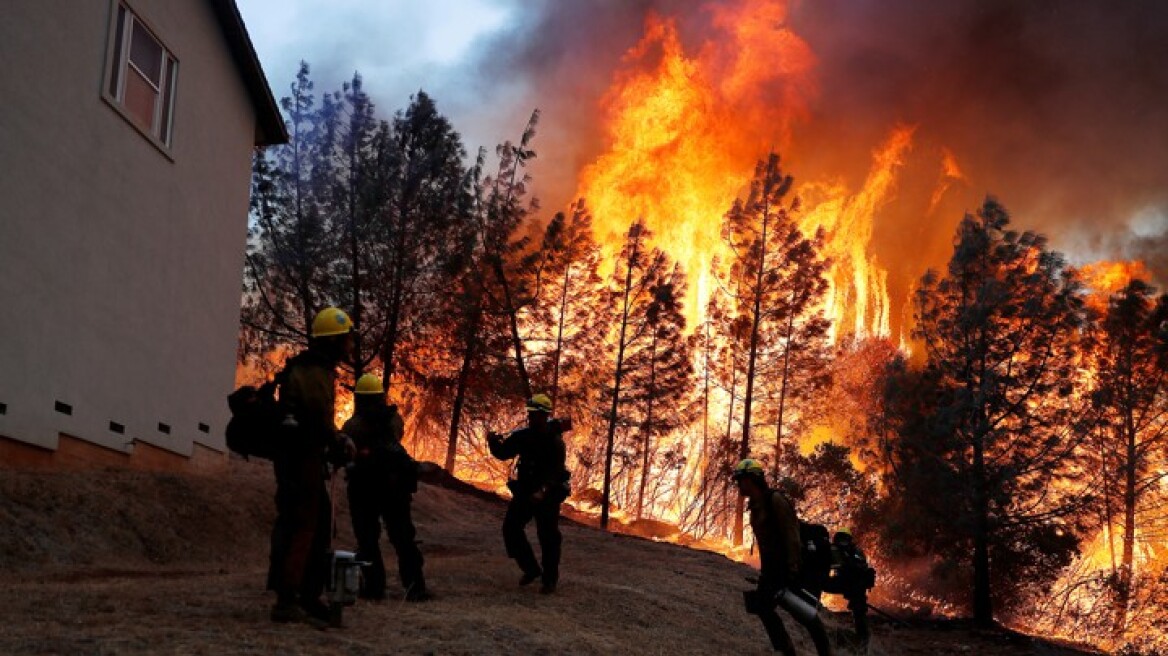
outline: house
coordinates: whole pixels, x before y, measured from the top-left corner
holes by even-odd
[[[233,387],[253,148],[288,141],[283,122],[233,0],[5,0],[0,39],[0,281],[0,464],[57,466],[105,464],[168,468],[224,462],[228,395]]]

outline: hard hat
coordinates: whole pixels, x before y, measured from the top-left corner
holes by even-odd
[[[550,398],[546,395],[541,393],[533,396],[526,402],[526,409],[529,411],[541,412],[550,414],[552,411],[552,403]]]
[[[833,536],[833,542],[849,541],[853,541],[853,537],[850,528],[845,527],[837,530]]]
[[[359,378],[354,389],[355,394],[366,395],[379,395],[384,393],[380,377],[371,373],[366,373]]]
[[[352,321],[344,311],[334,307],[329,307],[320,311],[315,317],[312,324],[311,336],[315,338],[346,334],[352,331]]]
[[[764,474],[762,463],[755,459],[748,458],[739,462],[735,467],[733,473],[733,478],[736,480],[748,475],[762,477]]]

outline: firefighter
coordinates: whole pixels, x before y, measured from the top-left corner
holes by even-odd
[[[397,555],[399,576],[408,602],[424,601],[430,598],[423,575],[423,556],[415,541],[416,530],[411,517],[412,494],[417,490],[417,464],[401,444],[404,424],[396,405],[388,405],[380,379],[371,373],[358,378],[355,388],[354,414],[344,425],[342,431],[354,441],[357,455],[348,470],[348,498],[354,534],[358,543],[357,560],[370,563],[363,567],[363,583],[360,596],[373,600],[385,599],[386,573],[379,545],[382,521]]]
[[[526,404],[528,427],[513,431],[506,437],[493,432],[488,434],[488,445],[492,456],[502,460],[519,457],[516,478],[507,483],[513,495],[506,512],[502,530],[507,555],[516,561],[522,572],[520,586],[526,586],[540,578],[541,584],[540,592],[547,594],[555,592],[558,582],[562,538],[558,525],[560,504],[567,498],[569,474],[565,465],[566,450],[563,435],[566,425],[563,420],[551,420],[552,402],[545,394],[535,394]],[[542,555],[542,566],[537,560],[525,533],[525,527],[534,517]]]
[[[330,500],[326,484],[329,461],[341,459],[355,450],[352,442],[336,431],[334,421],[337,366],[351,356],[353,326],[347,313],[330,306],[319,312],[313,320],[308,348],[288,360],[280,380],[280,404],[286,414],[281,429],[283,446],[273,459],[277,490],[276,495],[277,516],[272,535],[268,588],[277,592],[277,600],[271,611],[272,622],[307,622],[322,628],[328,624],[328,606],[320,600],[328,578],[330,565],[328,556],[332,520]]]
[[[875,584],[875,570],[869,566],[865,556],[853,539],[850,530],[846,529],[837,530],[832,539],[832,565],[831,574],[824,586],[824,591],[841,595],[848,601],[848,608],[852,613],[857,640],[861,649],[866,650],[870,639],[870,633],[867,622],[867,591]]]
[[[798,521],[794,508],[785,495],[768,487],[761,463],[754,459],[744,459],[735,466],[733,476],[740,493],[748,498],[751,525],[760,554],[761,571],[756,590],[749,591],[744,595],[748,612],[759,616],[775,650],[790,656],[796,656],[796,649],[774,607],[780,606],[809,631],[819,656],[830,656],[832,651],[826,630],[818,614],[816,601],[798,588],[800,561],[800,541]]]

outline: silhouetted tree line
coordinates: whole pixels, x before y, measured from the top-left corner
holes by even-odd
[[[883,338],[831,340],[823,303],[829,290],[823,233],[805,234],[799,226],[800,205],[775,153],[759,161],[748,190],[720,218],[727,257],[715,265],[716,282],[699,325],[686,325],[687,275],[635,216],[620,244],[597,244],[585,198],[548,218],[541,214],[528,173],[539,117],[535,112],[516,139],[470,158],[459,134],[421,90],[389,119],[379,118],[358,74],[338,90],[317,95],[305,63],[281,102],[292,141],[255,155],[239,359],[270,372],[287,349],[305,340],[314,311],[331,303],[347,308],[361,332],[350,376],[376,370],[405,415],[415,449],[465,476],[501,482],[507,474],[486,454],[485,433],[521,423],[523,398],[544,391],[576,425],[570,434],[575,504],[596,506],[603,526],[653,519],[673,521],[693,540],[721,538],[741,545],[743,508],[727,474],[740,457],[759,457],[808,519],[851,528],[879,561],[926,563],[917,585],[939,599],[966,607],[983,625],[1018,614],[1024,599],[1060,600],[1059,615],[1103,625],[1120,640],[1163,618],[1146,610],[1165,600],[1168,572],[1141,566],[1141,553],[1164,546],[1168,430],[1168,299],[1138,279],[1094,307],[1075,270],[1037,234],[1012,230],[1005,208],[992,199],[960,222],[946,270],[926,273],[915,290],[912,356]],[[1093,579],[1062,584],[1088,539],[1102,532],[1109,538],[1110,568]],[[1106,600],[1106,617],[1078,610],[1072,589],[1095,588]]]

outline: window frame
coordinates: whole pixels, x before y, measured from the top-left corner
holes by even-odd
[[[126,0],[111,0],[107,41],[105,75],[103,75],[101,95],[104,101],[169,159],[173,160],[174,128],[177,103],[177,90],[180,60],[158,35],[158,31]],[[139,26],[161,51],[159,81],[161,88],[152,81],[131,58],[135,26]],[[139,76],[156,94],[151,125],[145,125],[125,103],[127,78],[130,74]]]

